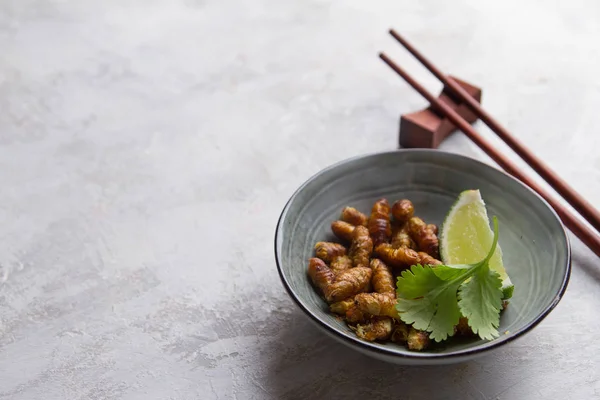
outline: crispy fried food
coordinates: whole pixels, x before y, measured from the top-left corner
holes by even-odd
[[[419,263],[422,265],[439,265],[443,264],[441,261],[435,258],[424,252],[418,252],[419,259]]]
[[[372,259],[370,265],[373,272],[371,280],[371,283],[374,290],[379,293],[387,293],[391,298],[395,298],[395,293],[393,276],[390,268],[378,259]],[[344,302],[337,307],[339,308],[346,307],[346,317],[349,322],[359,322],[365,320],[366,316],[369,315],[369,307],[371,307],[379,312],[380,307],[370,305],[373,301],[377,302],[379,299],[367,299],[361,307],[355,299],[360,296],[366,295],[368,293],[359,293],[351,300],[354,307],[350,307]],[[385,299],[388,313],[390,313],[389,307],[389,301]],[[391,316],[397,317],[397,313],[391,313]],[[380,314],[371,314],[375,316]]]
[[[353,265],[350,257],[346,255],[342,255],[344,256],[335,257],[337,258],[333,259],[330,265],[330,268],[334,274],[335,275],[337,276],[342,272],[348,269],[352,268]]]
[[[408,229],[411,236],[418,246],[419,250],[427,253],[435,258],[439,258],[439,245],[437,236],[432,229],[428,227],[422,219],[418,217],[411,217],[408,222]]]
[[[318,242],[315,246],[315,253],[317,257],[321,259],[327,263],[331,263],[334,259],[340,256],[346,255],[346,248],[342,245],[337,243],[331,242]]]
[[[395,306],[396,302],[395,293],[360,293],[355,296],[354,300],[359,309],[365,313],[375,316],[387,316],[395,319],[399,319],[399,315]]]
[[[465,317],[460,317],[458,324],[455,327],[455,331],[457,335],[462,336],[473,336],[474,334],[471,328],[468,324],[468,319]]]
[[[388,265],[397,268],[407,268],[418,263],[419,261],[419,257],[417,252],[411,249],[405,247],[393,248],[391,244],[384,243],[378,246],[375,250],[375,254],[380,258]]]
[[[392,247],[395,248],[405,247],[411,249],[416,250],[416,245],[410,236],[408,232],[408,228],[406,224],[400,228],[393,233],[391,243]]]
[[[331,270],[325,263],[324,261],[318,258],[310,258],[308,268],[308,274],[311,280],[316,287],[325,295],[328,293],[329,288],[333,283],[335,279],[335,275]]]
[[[426,224],[421,218],[414,216],[414,205],[410,200],[404,199],[395,202],[391,208],[385,197],[375,202],[368,217],[353,207],[344,207],[339,220],[331,222],[331,230],[342,244],[322,241],[315,244],[315,257],[309,259],[308,274],[313,284],[329,305],[329,311],[345,321],[347,325],[359,337],[368,341],[389,341],[406,346],[409,350],[420,351],[427,349],[432,344],[428,332],[418,330],[402,321],[396,307],[397,303],[395,285],[397,277],[407,268],[416,264],[436,266],[443,263],[439,260],[438,227],[434,224]],[[474,336],[466,318],[461,317],[454,330],[456,336]],[[508,302],[503,302],[503,309],[507,307]]]
[[[373,273],[369,267],[355,267],[342,272],[335,278],[334,282],[327,287],[325,292],[324,292],[326,300],[330,303],[338,302],[348,298],[364,291],[370,286],[370,281]]]
[[[391,319],[386,317],[375,317],[370,320],[365,324],[361,324],[357,325],[356,330],[357,336],[367,341],[384,340],[388,339],[392,332],[393,323]]]
[[[374,245],[375,247],[380,244],[388,242],[391,236],[390,207],[388,201],[385,199],[380,199],[373,205],[368,222],[368,229]]]
[[[409,330],[409,326],[404,323],[404,322],[396,320],[392,329],[392,333],[390,338],[392,342],[401,343],[407,343]]]
[[[393,275],[390,267],[388,267],[382,260],[375,258],[370,261],[370,266],[373,272],[372,279],[372,286],[376,293],[390,293],[394,294],[395,292]]]
[[[434,224],[427,224],[427,228],[430,229],[436,236],[438,233],[438,226]]]
[[[420,351],[426,349],[430,343],[430,339],[428,333],[423,331],[417,330],[412,327],[410,327],[407,340],[409,350],[415,350]]]
[[[391,211],[395,221],[402,223],[407,222],[414,214],[414,207],[412,201],[405,199],[397,201],[393,204]]]
[[[402,224],[397,222],[393,220],[391,220],[392,238],[397,234],[399,230],[403,228],[405,224]]]
[[[355,307],[354,300],[353,298],[349,298],[344,300],[330,304],[330,311],[336,314],[342,315],[345,316],[348,311],[352,308]]]
[[[341,211],[340,219],[345,222],[349,223],[355,226],[367,226],[368,219],[367,216],[356,209],[352,207],[346,207]]]
[[[334,221],[331,225],[331,229],[335,236],[342,240],[347,242],[351,242],[353,237],[353,231],[354,233],[355,226],[347,222],[341,221]]]
[[[372,275],[371,269],[367,267],[361,267],[353,268],[342,271],[336,276],[330,267],[326,265],[322,259],[316,258],[309,259],[308,273],[312,281],[321,291],[329,303],[335,303],[346,299],[364,291],[370,287],[370,282]]]
[[[352,260],[354,267],[369,267],[369,262],[373,248],[373,242],[366,227],[362,226],[357,226],[354,231],[354,233],[351,246],[349,250],[349,255]]]
[[[367,320],[367,315],[361,311],[358,307],[354,302],[354,299],[352,299],[352,306],[350,306],[346,312],[346,321],[350,323],[358,323],[363,322]]]

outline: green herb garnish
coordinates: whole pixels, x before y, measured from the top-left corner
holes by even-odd
[[[488,263],[495,251],[498,240],[498,223],[495,216],[493,220],[494,232],[494,239],[489,253],[482,261],[472,264],[425,266],[418,264],[403,272],[397,280],[397,307],[401,320],[417,329],[429,332],[432,339],[439,342],[454,334],[454,327],[458,324],[461,314],[468,319],[468,323],[474,333],[483,339],[490,340],[498,336],[498,330],[502,300],[502,282],[498,273],[490,269]]]

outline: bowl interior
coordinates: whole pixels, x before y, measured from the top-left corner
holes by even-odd
[[[293,195],[282,214],[276,233],[276,254],[283,282],[300,307],[331,332],[362,347],[362,350],[377,350],[410,357],[442,357],[452,354],[467,354],[475,350],[493,347],[529,329],[556,305],[567,283],[570,265],[570,253],[568,241],[563,227],[556,215],[543,200],[529,189],[504,173],[470,158],[434,150],[401,150],[355,158],[335,165],[314,176]],[[405,347],[392,343],[368,343],[359,339],[344,323],[330,314],[326,304],[311,285],[306,273],[307,261],[313,254],[313,245],[319,240],[335,240],[330,229],[331,222],[337,219],[343,206],[353,206],[365,213],[369,212],[374,201],[385,196],[391,203],[402,198],[409,198],[415,204],[415,213],[429,223],[440,224],[460,192],[468,189],[479,189],[486,204],[489,216],[497,215],[499,222],[499,242],[503,250],[505,266],[516,288],[509,306],[501,315],[500,338],[491,342],[479,340],[458,340],[454,338],[423,353],[408,351]]]

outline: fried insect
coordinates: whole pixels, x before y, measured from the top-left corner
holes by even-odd
[[[408,229],[411,236],[418,246],[420,250],[427,253],[435,258],[439,258],[439,245],[437,236],[431,228],[428,228],[427,224],[419,217],[411,217],[408,222]]]
[[[355,226],[347,222],[343,221],[334,221],[331,225],[331,229],[335,236],[342,240],[347,242],[351,242],[353,237],[354,229],[355,231]]]
[[[340,219],[345,222],[349,223],[355,226],[367,226],[368,219],[366,215],[362,213],[355,208],[351,207],[346,207],[341,211]]]
[[[385,199],[380,199],[373,205],[368,222],[368,229],[374,245],[375,247],[383,243],[387,243],[391,236],[390,207],[388,201]]]
[[[396,298],[394,293],[361,293],[356,295],[354,299],[355,303],[362,312],[375,316],[387,316],[398,320],[400,319],[396,307]]]
[[[375,258],[370,261],[370,266],[373,272],[372,279],[372,285],[375,292],[380,293],[389,293],[394,294],[395,292],[393,275],[391,269],[382,261]]]
[[[427,224],[427,228],[430,229],[436,236],[438,233],[438,226],[434,224]]]
[[[361,338],[368,341],[385,340],[389,338],[392,332],[393,324],[391,319],[386,317],[379,318],[374,318],[370,320],[365,324],[361,324],[357,325],[356,330],[356,335]]]
[[[354,299],[351,299],[352,303],[352,307],[351,305],[346,312],[346,321],[353,324],[363,322],[367,320],[367,316],[364,312],[360,310],[356,304],[354,302]]]
[[[399,230],[403,228],[405,225],[392,220],[391,223],[392,234],[392,238],[397,234]]]
[[[441,261],[435,258],[424,252],[418,252],[419,260],[419,264],[424,265],[439,265],[443,264]]]
[[[329,308],[331,312],[344,316],[345,316],[348,311],[352,308],[355,307],[354,300],[353,298],[349,298],[338,302],[332,303]]]
[[[354,233],[351,246],[349,250],[349,255],[352,260],[354,267],[368,267],[371,254],[373,250],[373,242],[366,227],[362,226],[357,226],[354,231]]]
[[[468,323],[468,319],[465,317],[460,317],[458,324],[455,327],[455,331],[457,335],[462,336],[473,336],[474,334],[471,328]]]
[[[330,268],[334,274],[334,275],[338,275],[342,272],[348,269],[352,268],[353,264],[351,258],[346,255],[342,255],[344,256],[335,257],[337,258],[333,259],[330,265]]]
[[[416,250],[416,245],[410,236],[408,232],[408,227],[405,225],[393,232],[391,243],[392,247],[395,248],[405,247],[411,249]]]
[[[333,283],[335,279],[335,275],[331,270],[325,263],[324,261],[318,258],[310,258],[308,268],[308,274],[311,280],[316,287],[325,295],[328,293],[329,288]]]
[[[317,242],[315,246],[315,253],[317,257],[321,259],[327,263],[331,263],[334,259],[340,256],[346,255],[346,248],[342,245],[337,243],[331,242]]]
[[[390,339],[392,341],[398,343],[406,343],[408,340],[409,326],[404,323],[405,322],[399,321],[394,321],[394,325]]]
[[[391,211],[395,221],[402,223],[407,222],[414,214],[414,207],[412,201],[405,199],[397,201],[393,204]]]
[[[355,267],[342,272],[335,278],[334,282],[327,287],[325,292],[324,292],[326,300],[330,303],[338,302],[348,298],[364,291],[370,286],[370,282],[372,275],[371,269],[367,267]]]
[[[398,268],[407,268],[419,262],[419,257],[417,252],[407,247],[393,248],[391,244],[384,243],[378,246],[375,250],[375,254],[384,261],[387,265]]]
[[[440,265],[437,233],[439,228],[433,224],[427,224],[420,218],[414,216],[414,206],[410,200],[403,199],[395,202],[391,208],[385,197],[374,203],[368,217],[353,207],[346,207],[341,211],[340,219],[331,223],[331,230],[344,245],[332,242],[319,242],[314,246],[316,257],[309,259],[308,274],[313,284],[322,294],[332,314],[336,314],[361,338],[368,341],[387,340],[407,346],[409,350],[420,351],[430,346],[429,334],[401,321],[396,306],[395,280],[403,270],[415,264],[428,265]],[[461,318],[455,328],[455,334],[460,336],[473,335],[466,318]]]
[[[415,350],[420,351],[425,349],[429,346],[430,342],[429,336],[426,332],[414,329],[413,327],[410,327],[407,340],[408,348],[411,350]]]

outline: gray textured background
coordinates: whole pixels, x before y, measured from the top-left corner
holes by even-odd
[[[460,365],[434,368],[400,368],[365,358],[321,335],[289,300],[276,274],[271,244],[277,218],[288,197],[307,178],[329,164],[351,156],[396,147],[398,114],[423,108],[424,102],[377,59],[377,51],[386,50],[437,92],[439,85],[387,36],[387,28],[396,27],[443,68],[484,88],[484,105],[594,204],[600,202],[600,133],[600,6],[596,0],[547,1],[339,0],[162,0],[3,0],[0,9],[0,399],[189,399],[346,398],[579,399],[599,397],[600,266],[596,257],[573,237],[574,270],[567,294],[556,310],[531,333],[491,357]],[[487,160],[463,135],[455,135],[442,148]]]

